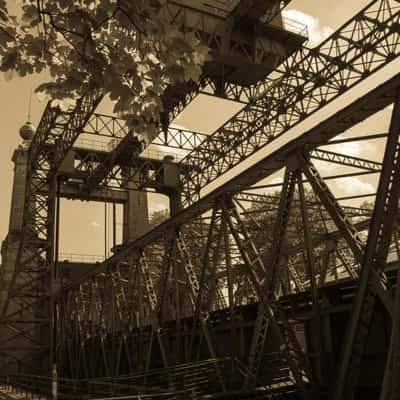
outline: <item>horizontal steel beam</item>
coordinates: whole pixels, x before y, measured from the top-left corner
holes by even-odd
[[[128,192],[125,190],[117,190],[110,188],[102,188],[96,189],[88,193],[82,193],[80,188],[75,185],[69,184],[61,184],[60,187],[60,197],[68,199],[90,201],[105,202],[126,203],[128,198]]]
[[[325,161],[335,163],[340,165],[353,167],[371,171],[380,172],[382,168],[382,163],[369,160],[352,156],[329,151],[325,150],[315,149],[310,153],[312,159],[313,158],[318,160]]]

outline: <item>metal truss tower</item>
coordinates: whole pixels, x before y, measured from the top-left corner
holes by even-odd
[[[158,11],[173,23],[193,32],[211,48],[213,59],[205,65],[201,81],[168,89],[164,96],[165,111],[158,136],[147,146],[117,118],[94,113],[103,96],[91,92],[66,113],[48,104],[29,148],[16,153],[15,207],[23,207],[23,214],[12,213],[9,237],[3,246],[2,285],[7,289],[1,299],[0,342],[1,372],[5,371],[17,386],[28,381],[34,388],[39,376],[57,371],[62,394],[104,396],[110,389],[115,394],[145,394],[151,398],[198,398],[333,399],[399,399],[400,366],[400,293],[396,289],[399,272],[398,206],[400,193],[400,73],[371,84],[378,71],[395,61],[400,53],[400,3],[395,0],[374,0],[313,50],[305,47],[306,29],[287,25],[280,12],[291,1],[204,1],[178,0],[169,2]],[[124,240],[103,263],[79,267],[59,261],[59,211],[61,198],[120,203],[124,206]],[[210,135],[171,127],[171,122],[201,93],[242,103],[242,109]],[[377,183],[375,192],[337,198],[330,183],[361,175],[375,176]],[[146,190],[161,193],[169,197],[170,218],[150,230],[148,223]],[[391,105],[391,115],[382,133],[335,138]],[[353,156],[337,150],[352,142],[366,143],[376,140],[383,142],[381,160]],[[185,152],[183,158],[151,157],[150,146]],[[336,110],[315,124],[300,124],[319,110],[328,110],[332,101]],[[84,145],[83,137],[103,138],[110,144],[106,150]],[[369,81],[371,89],[356,99],[348,99],[351,88]],[[338,166],[338,171],[328,177],[320,172],[321,162]],[[343,206],[344,200],[373,198],[366,206]],[[280,171],[283,180],[278,184],[266,184],[262,181]],[[342,105],[335,99],[347,99]]]

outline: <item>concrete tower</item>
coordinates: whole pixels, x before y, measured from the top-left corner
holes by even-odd
[[[14,152],[12,159],[14,163],[14,176],[12,192],[9,225],[8,233],[2,244],[1,249],[2,263],[0,271],[0,315],[2,315],[5,302],[7,298],[7,292],[15,270],[20,242],[22,238],[24,213],[26,178],[28,167],[28,162],[29,146],[35,132],[35,128],[29,121],[21,127],[19,133],[23,141]],[[11,371],[18,372],[20,367],[16,361],[10,359],[10,363],[7,368]],[[0,338],[6,339],[6,335],[0,327]]]
[[[11,202],[11,206],[8,233],[1,246],[2,264],[0,271],[0,311],[2,311],[8,287],[14,271],[23,225],[23,217],[25,194],[26,179],[28,159],[29,146],[32,138],[35,132],[35,129],[32,123],[29,121],[21,127],[19,133],[23,141],[14,152],[12,159],[14,163],[14,176]]]

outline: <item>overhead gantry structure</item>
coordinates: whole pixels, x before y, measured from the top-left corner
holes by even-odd
[[[23,227],[15,264],[2,312],[0,350],[4,364],[23,372],[49,371],[56,363],[59,375],[77,382],[126,376],[113,382],[116,392],[125,385],[154,394],[163,388],[182,396],[189,391],[199,397],[207,394],[255,391],[267,398],[326,398],[328,391],[335,400],[363,395],[363,390],[382,391],[383,400],[397,397],[399,305],[399,292],[394,290],[398,268],[397,211],[399,196],[400,75],[394,75],[313,126],[294,135],[292,128],[390,63],[394,63],[400,52],[400,4],[393,0],[374,0],[315,49],[303,48],[304,35],[284,31],[279,10],[290,2],[227,1],[212,9],[184,0],[173,2],[159,12],[176,16],[175,22],[195,32],[213,50],[214,59],[206,66],[200,84],[170,89],[165,96],[166,111],[159,134],[151,144],[184,151],[188,154],[180,160],[146,157],[147,145],[118,119],[94,113],[102,94],[92,93],[80,100],[75,108],[64,113],[48,104],[29,150]],[[109,259],[70,280],[64,276],[58,258],[58,212],[60,196],[80,199],[125,201],[131,191],[154,190],[169,195],[171,218],[139,237],[125,241]],[[169,123],[195,96],[202,92],[245,103],[240,111],[211,135],[172,128]],[[373,208],[342,207],[326,182],[359,174],[376,174],[379,178]],[[382,162],[326,150],[328,144],[376,138],[386,141]],[[390,105],[394,105],[385,134],[335,140],[334,138]],[[82,135],[110,136],[112,145],[110,152],[78,145],[77,139]],[[261,195],[259,182],[283,169],[280,196]],[[330,162],[348,168],[348,172],[322,177],[312,160]],[[369,367],[365,354],[387,367],[368,382]],[[259,72],[254,82],[241,70],[241,60],[250,53],[249,65]],[[252,52],[248,52],[249,42],[243,42],[253,20],[262,25],[252,36]],[[339,321],[345,321],[348,330],[337,338]],[[270,226],[268,239],[260,235],[266,229],[265,214]],[[265,152],[252,163],[250,157],[260,150]],[[335,356],[333,347],[340,349],[340,356]],[[329,280],[344,279],[334,285]],[[282,50],[282,41],[290,44]],[[374,334],[374,343],[367,339]]]

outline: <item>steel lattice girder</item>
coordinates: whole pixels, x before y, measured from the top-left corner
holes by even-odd
[[[400,48],[400,5],[395,0],[376,0],[371,3],[329,38],[316,48],[311,50],[301,49],[279,67],[266,81],[261,83],[263,93],[257,101],[260,107],[256,108],[250,105],[228,122],[188,155],[182,162],[198,166],[201,172],[192,172],[182,178],[184,202],[190,204],[197,200],[201,189],[251,155],[331,101],[339,96],[398,56]]]
[[[112,180],[120,184],[136,175],[142,178],[138,180],[143,182],[143,177],[148,174],[148,171],[154,171],[154,178],[149,178],[149,182],[157,183],[158,171],[161,172],[163,167],[161,160],[152,159],[141,155],[144,149],[144,145],[130,133],[124,121],[117,118],[101,114],[93,114],[82,133],[112,137],[118,140],[111,152],[106,152],[102,150],[89,150],[84,148],[85,142],[82,143],[83,147],[79,148],[79,141],[75,152],[84,154],[87,153],[77,169],[83,171],[88,171],[88,175],[84,176],[85,181],[82,187],[82,192],[90,193],[100,185],[108,184]],[[207,135],[180,129],[168,128],[167,131],[161,133],[152,141],[152,145],[168,147],[170,149],[192,150],[200,144]],[[132,168],[122,168],[118,161],[119,156],[129,154],[131,160]],[[134,156],[131,155],[133,150]]]
[[[187,155],[180,163],[183,167],[187,165],[196,166],[191,170],[183,170],[181,176],[182,184],[183,204],[188,205],[196,201],[199,197],[200,191],[217,178],[222,175],[321,108],[399,56],[400,32],[400,5],[393,0],[374,0],[328,39],[313,50],[301,49],[277,68],[277,70],[257,85],[257,98],[212,135],[208,136]],[[106,176],[107,172],[115,177],[119,172],[119,168],[111,165],[98,167],[102,169],[102,177]],[[169,128],[166,135],[179,136],[179,132]],[[158,144],[163,136],[162,131],[154,142]],[[157,179],[158,174],[154,174],[154,178],[147,179],[147,182]]]
[[[82,131],[83,134],[98,135],[122,140],[129,133],[129,129],[126,124],[125,120],[117,117],[97,113],[93,113]],[[178,128],[168,127],[167,131],[160,132],[160,134],[153,140],[151,144],[173,148],[187,150],[192,150],[198,146],[207,136],[205,134]]]
[[[110,116],[93,114],[89,124],[97,128],[85,129],[83,133],[89,133],[95,135],[104,135],[100,132],[106,131],[106,136],[115,137],[114,130],[108,126],[117,125],[117,134],[123,137],[112,151],[106,153],[102,150],[92,150],[76,147],[76,154],[83,154],[82,162],[75,168],[80,171],[87,171],[87,175],[82,175],[85,181],[81,191],[90,193],[100,185],[107,185],[111,180],[122,186],[124,180],[128,180],[135,176],[137,189],[143,189],[146,185],[162,188],[164,187],[160,179],[162,175],[163,165],[161,160],[157,161],[140,155],[143,149],[139,141],[134,149],[136,155],[132,156],[127,146],[133,142],[123,121]],[[172,149],[193,150],[205,139],[206,135],[179,129],[170,128],[156,137],[151,144],[163,146]],[[381,163],[348,155],[341,154],[316,148],[311,154],[312,158],[379,173],[381,169]],[[132,168],[122,168],[118,161],[119,154],[127,154],[128,150],[130,155]],[[188,168],[180,163],[180,168]],[[151,176],[149,171],[153,171]]]

